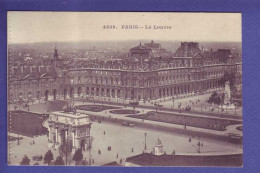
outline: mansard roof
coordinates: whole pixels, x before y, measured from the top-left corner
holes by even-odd
[[[156,49],[160,49],[161,48],[161,44],[159,43],[154,43],[153,39],[151,42],[152,43],[145,43],[144,46],[149,48]]]
[[[176,57],[194,57],[199,54],[202,56],[203,56],[202,52],[199,47],[199,43],[193,42],[182,42],[180,47],[177,50],[175,54]]]
[[[58,77],[56,70],[51,66],[47,67],[45,66],[30,66],[22,67],[24,66],[19,66],[15,68],[13,68],[13,72],[10,75],[10,79],[13,80],[37,80],[43,78],[53,78]],[[48,68],[48,71],[47,69]]]

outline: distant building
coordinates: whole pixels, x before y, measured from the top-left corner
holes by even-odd
[[[159,43],[154,43],[153,39],[151,42],[152,43],[145,43],[144,46],[151,49],[156,50],[162,49],[161,48],[161,44]]]

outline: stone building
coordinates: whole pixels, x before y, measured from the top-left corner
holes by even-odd
[[[80,97],[84,98],[88,97],[103,98],[116,98],[136,100],[153,100],[163,98],[171,98],[177,96],[189,96],[195,93],[204,92],[211,89],[223,89],[224,85],[219,82],[226,71],[233,71],[236,77],[236,85],[242,86],[242,65],[241,61],[237,61],[235,56],[230,55],[230,51],[221,49],[216,52],[202,52],[199,47],[199,44],[194,42],[182,42],[180,46],[174,54],[171,53],[162,48],[160,44],[152,41],[151,43],[141,44],[129,50],[128,57],[124,59],[112,61],[101,60],[97,61],[93,60],[81,62],[79,64],[75,63],[73,67],[65,68],[62,61],[58,56],[58,52],[55,47],[54,57],[50,64],[43,67],[13,67],[10,76],[11,100],[26,99],[31,98],[48,100],[76,98]]]
[[[59,149],[60,146],[64,144],[71,146],[73,151],[77,149],[82,149],[83,151],[89,148],[91,148],[92,144],[92,138],[90,135],[91,124],[88,116],[84,114],[76,113],[68,112],[70,113],[60,112],[52,112],[48,120],[48,129],[49,133],[48,138],[48,147],[51,148]]]

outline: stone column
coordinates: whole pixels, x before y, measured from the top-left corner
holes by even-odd
[[[58,143],[62,144],[61,143],[61,133],[58,133]]]
[[[50,126],[49,129],[49,140],[52,140],[52,126]]]
[[[80,139],[76,138],[78,137],[78,132],[76,131],[75,130],[74,135],[75,141],[74,139],[75,146],[76,148],[80,148]]]
[[[117,98],[117,89],[114,89],[115,93],[115,98]]]
[[[69,140],[68,139],[68,130],[66,130],[65,133],[65,141]]]
[[[72,147],[75,147],[75,132],[71,132],[72,134]]]

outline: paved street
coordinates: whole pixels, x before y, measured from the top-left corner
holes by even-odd
[[[93,122],[91,130],[91,134],[94,138],[93,147],[91,150],[91,158],[94,162],[93,165],[100,165],[115,161],[119,163],[120,159],[124,160],[127,157],[142,153],[144,150],[144,134],[147,133],[147,152],[151,152],[152,148],[159,137],[164,146],[164,150],[169,154],[175,151],[176,154],[185,153],[183,154],[192,153],[197,153],[198,148],[197,145],[199,139],[198,135],[194,137],[190,134],[198,134],[200,133],[224,136],[226,132],[219,132],[211,130],[189,127],[187,127],[187,133],[184,133],[177,130],[155,130],[155,128],[146,128],[146,126],[128,127],[113,123],[101,121],[102,123]],[[47,141],[47,136],[41,136],[33,138],[25,137],[25,135],[18,146],[16,141],[10,142],[11,154],[11,164],[19,165],[19,163],[25,154],[27,154],[29,158],[36,155],[40,155],[44,156],[48,150]],[[218,140],[217,138],[213,138],[206,135],[200,135],[200,141],[204,143],[200,153],[235,152],[242,150],[242,145],[233,144],[223,140]],[[192,102],[196,102],[199,99],[203,106],[207,106],[206,100],[210,94],[203,94],[205,95],[194,96],[190,98],[175,99],[174,107],[178,105],[181,102],[184,107]],[[108,118],[109,116],[113,119],[117,119],[137,121],[142,121],[140,120],[126,117],[126,115],[109,113],[109,110],[95,113],[93,112],[89,112],[90,115],[97,115],[104,116]],[[43,112],[54,111],[49,109],[48,104],[43,103],[30,105],[30,111],[37,112]],[[145,120],[146,123],[153,125],[171,128],[180,129],[183,131],[183,127],[179,125],[170,124]],[[159,102],[165,107],[172,107],[172,100]],[[83,158],[89,161],[89,151],[83,151],[84,156]],[[150,109],[140,108],[135,108],[142,113],[146,113]],[[73,104],[78,105],[82,105],[83,101],[73,101]],[[193,108],[199,110],[200,108],[199,104],[195,104]],[[55,159],[59,152],[53,150]],[[108,146],[112,147],[111,151],[106,150]],[[31,159],[31,165],[37,163]],[[69,164],[74,165],[74,162],[70,160]],[[96,104],[90,101],[90,103],[83,103],[86,104]],[[132,109],[132,107],[127,107],[123,109]],[[190,143],[189,138],[193,138]],[[100,149],[101,154],[97,154]],[[42,165],[43,161],[38,163]],[[13,137],[18,135],[12,134]],[[192,116],[200,116],[195,114]],[[188,131],[192,131],[192,133],[188,133]],[[145,103],[139,103],[142,105]],[[33,141],[36,143],[33,145]]]
[[[94,165],[101,165],[110,162],[114,161],[118,161],[122,158],[123,159],[130,156],[142,153],[144,149],[144,133],[147,132],[147,150],[149,153],[159,137],[164,146],[164,150],[169,154],[175,150],[176,154],[185,153],[196,153],[198,137],[192,138],[192,142],[188,141],[191,136],[183,134],[172,132],[159,131],[151,129],[141,128],[135,128],[127,127],[119,125],[107,123],[100,123],[94,122],[91,129],[91,133],[94,138],[93,144],[93,148],[91,150],[92,159],[94,159]],[[35,155],[43,155],[48,151],[47,142],[47,136],[39,136],[41,137],[30,138],[26,137],[22,140],[20,145],[17,145],[17,141],[10,142],[11,150],[11,164],[17,165],[22,159],[25,154],[30,158]],[[241,145],[232,144],[228,142],[215,140],[201,137],[200,141],[203,142],[203,147],[201,147],[201,153],[210,152],[232,152],[241,151]],[[84,158],[89,159],[89,152],[85,150],[84,154]],[[108,145],[112,147],[112,151],[108,151],[107,149]],[[56,159],[58,151],[53,151]],[[35,143],[34,145],[30,145],[34,139]],[[98,150],[100,150],[102,154],[98,155]],[[35,163],[31,158],[31,165]],[[41,160],[40,164],[44,164]],[[118,159],[116,157],[118,153]],[[74,165],[73,161],[71,164]]]

